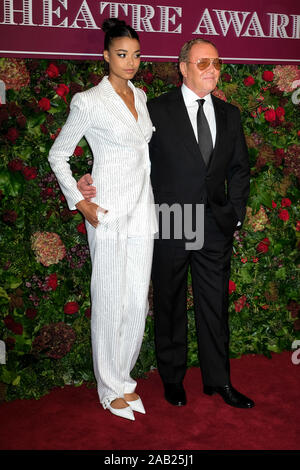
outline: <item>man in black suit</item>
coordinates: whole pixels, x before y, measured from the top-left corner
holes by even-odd
[[[211,395],[217,393],[231,406],[242,408],[254,407],[254,402],[234,389],[230,381],[229,355],[228,296],[231,257],[234,231],[243,223],[249,190],[249,172],[248,153],[242,128],[239,109],[211,95],[218,82],[221,66],[217,49],[210,41],[195,39],[183,45],[179,59],[180,70],[183,77],[183,86],[148,102],[148,108],[155,130],[150,144],[151,178],[156,205],[179,206],[182,210],[184,226],[184,214],[187,207],[191,208],[193,229],[197,226],[197,207],[204,204],[204,243],[202,247],[195,244],[187,250],[187,238],[183,229],[182,236],[178,239],[178,221],[174,220],[167,239],[162,232],[163,219],[160,225],[160,236],[155,241],[152,272],[156,354],[158,367],[164,386],[166,400],[175,406],[186,405],[186,395],[183,385],[187,364],[187,284],[189,268],[191,272],[199,357],[204,393]],[[79,188],[86,197],[93,197],[93,187],[88,188],[87,183],[92,183],[90,175],[79,180]]]
[[[183,86],[148,102],[148,108],[155,131],[150,143],[151,179],[156,204],[179,204],[184,215],[185,204],[191,206],[195,217],[197,205],[204,204],[204,243],[201,249],[186,249],[187,238],[177,239],[175,229],[171,230],[171,239],[164,239],[163,233],[155,242],[152,277],[156,353],[159,371],[164,384],[166,399],[174,405],[185,405],[186,399],[183,383],[186,370],[187,354],[187,316],[186,307],[188,271],[191,270],[199,359],[205,394],[219,393],[228,405],[245,408],[254,406],[253,401],[236,391],[231,385],[229,365],[228,293],[233,237],[233,232],[243,223],[249,190],[249,171],[248,154],[238,108],[211,95],[219,79],[221,64],[216,47],[206,40],[194,39],[183,46],[179,59],[180,70],[183,77]],[[160,229],[164,222],[162,217]]]

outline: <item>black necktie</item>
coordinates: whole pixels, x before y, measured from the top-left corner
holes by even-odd
[[[198,143],[199,147],[205,163],[207,166],[213,149],[213,145],[212,138],[208,122],[204,113],[203,106],[205,99],[199,99],[197,100],[199,107],[197,114]]]

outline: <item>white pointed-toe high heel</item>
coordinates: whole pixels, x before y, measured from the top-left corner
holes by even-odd
[[[138,400],[128,401],[127,402],[132,410],[143,414],[146,414],[146,412],[142,402],[141,398],[136,399]]]
[[[130,406],[123,408],[113,408],[109,403],[106,408],[113,414],[119,417],[125,418],[134,421],[135,419],[133,411]]]

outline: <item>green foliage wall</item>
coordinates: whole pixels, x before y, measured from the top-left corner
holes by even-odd
[[[6,384],[6,399],[39,397],[53,387],[94,381],[90,340],[90,296],[89,292],[90,262],[84,223],[80,213],[69,210],[48,164],[47,157],[50,147],[66,119],[71,98],[74,94],[97,84],[105,73],[103,62],[0,59],[0,77],[7,85],[7,103],[0,106],[1,139],[0,158],[0,257],[0,338],[6,345],[6,364],[0,364],[0,383]],[[245,224],[235,236],[231,281],[229,285],[230,303],[231,357],[252,353],[269,354],[291,348],[294,340],[300,337],[298,259],[300,224],[298,200],[300,172],[299,160],[300,119],[299,104],[300,69],[296,66],[267,66],[225,65],[215,95],[240,107],[251,161],[251,188]],[[180,84],[176,65],[169,63],[143,63],[134,83],[145,90],[150,99]],[[137,377],[155,366],[151,287],[149,293],[150,307],[142,350],[134,372]],[[92,154],[84,138],[78,145],[71,160],[72,169],[77,178],[92,168]],[[191,287],[189,287],[188,305],[189,327],[189,366],[198,364]]]

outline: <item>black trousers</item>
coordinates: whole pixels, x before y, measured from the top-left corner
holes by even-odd
[[[187,362],[187,284],[189,267],[191,270],[195,317],[197,336],[199,361],[204,385],[221,386],[230,383],[229,352],[228,304],[228,293],[233,237],[225,236],[219,228],[210,210],[205,213],[204,228],[204,246],[199,250],[185,250],[184,245],[176,246],[174,242],[167,240],[155,240],[152,274],[156,354],[159,372],[163,381],[167,383],[177,383],[183,380],[186,372]]]

